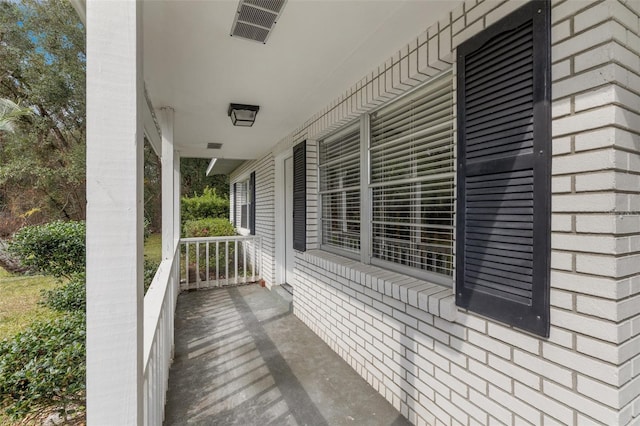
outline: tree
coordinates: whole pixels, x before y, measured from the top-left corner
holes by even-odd
[[[0,141],[0,197],[3,201],[0,209],[14,217],[26,217],[40,211],[41,220],[64,219],[83,219],[85,214],[85,73],[86,65],[84,28],[69,2],[65,0],[23,0],[19,2],[0,2],[0,97],[10,99],[33,112],[19,121],[12,121],[14,133],[2,133]]]
[[[8,99],[0,98],[0,132],[5,132],[14,133],[14,124],[22,117],[28,116],[32,115],[32,111],[28,108],[19,107],[19,105]]]
[[[229,177],[226,175],[220,175],[206,176],[206,170],[209,163],[209,159],[195,158],[183,158],[181,161],[182,187],[182,197],[188,197],[201,195],[206,187],[214,188],[218,195],[224,197],[229,195]]]

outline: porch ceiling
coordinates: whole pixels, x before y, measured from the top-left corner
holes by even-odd
[[[254,159],[267,152],[282,138],[334,99],[444,14],[462,1],[406,0],[353,1],[349,0],[289,0],[266,45],[229,36],[238,4],[237,0],[213,1],[145,1],[143,6],[144,44],[144,76],[150,99],[155,108],[170,106],[175,110],[174,140],[182,156],[235,159]],[[260,105],[255,125],[250,128],[234,127],[226,114],[230,102]],[[221,150],[206,150],[206,144],[212,142],[224,144]]]

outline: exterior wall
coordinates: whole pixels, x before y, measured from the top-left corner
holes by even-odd
[[[263,257],[262,255],[262,275],[269,288],[275,283],[275,175],[274,156],[270,154],[257,161],[244,163],[241,167],[235,170],[231,177],[230,218],[234,212],[233,182],[241,178],[247,178],[252,171],[256,171],[256,198],[255,202],[256,206],[255,212],[256,216],[256,235],[261,236]],[[237,225],[241,224],[238,219]]]
[[[230,179],[257,169],[258,234],[263,236],[266,264],[273,266],[273,248],[274,185],[263,180],[274,174],[273,156],[288,149],[297,141],[308,139],[308,183],[307,252],[296,254],[296,282],[294,286],[294,312],[413,423],[481,425],[497,423],[626,425],[640,420],[640,190],[640,7],[637,2],[617,0],[594,1],[578,0],[552,1],[553,190],[552,207],[551,335],[545,340],[456,308],[452,290],[318,250],[316,140],[353,119],[453,65],[455,46],[520,6],[522,1],[470,0],[428,29],[277,145],[265,159],[243,165]]]

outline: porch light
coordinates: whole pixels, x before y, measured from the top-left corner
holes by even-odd
[[[228,111],[228,115],[231,119],[234,126],[250,127],[254,124],[257,114],[259,110],[259,106],[239,104],[230,103]]]

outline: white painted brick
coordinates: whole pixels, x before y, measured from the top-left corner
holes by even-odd
[[[487,381],[477,376],[462,368],[455,364],[451,364],[451,375],[461,380],[465,383],[470,387],[482,393],[485,393],[487,389]]]
[[[573,292],[614,299],[629,295],[629,288],[620,284],[615,280],[603,277],[598,277],[573,273],[563,272],[565,271],[551,270],[551,277],[552,287]]]
[[[535,353],[539,353],[539,341],[538,339],[521,332],[493,323],[488,323],[488,334],[493,337],[498,339],[508,344],[522,349],[529,352]]]
[[[615,18],[620,21],[623,25],[632,30],[638,32],[638,19],[618,2],[612,1],[608,1],[599,4],[580,13],[574,17],[574,31],[579,32],[590,27],[612,18]]]
[[[552,214],[551,223],[551,230],[555,232],[568,232],[572,231],[572,215],[568,214]]]
[[[558,176],[552,178],[552,193],[562,193],[571,192],[572,188],[572,183],[571,185],[572,180],[570,176]]]
[[[567,309],[572,309],[573,305],[573,294],[569,292],[563,291],[553,288],[552,287],[550,294],[550,301],[551,305],[557,307]]]
[[[475,35],[481,31],[484,27],[484,23],[482,20],[478,20],[473,23],[469,25],[462,31],[458,34],[453,37],[452,45],[457,46],[471,37]],[[471,22],[469,18],[467,14],[467,22]]]
[[[554,308],[551,308],[551,323],[554,325],[598,338],[615,343],[620,343],[631,337],[631,324],[617,324],[613,322],[594,318]]]
[[[552,65],[551,70],[552,81],[556,81],[568,76],[571,74],[571,59],[565,60]]]
[[[543,386],[543,390],[545,394],[550,396],[555,399],[561,401],[570,406],[575,407],[580,407],[580,410],[605,424],[610,425],[617,424],[617,418],[616,411],[601,404],[593,400],[585,398],[568,389],[557,385],[551,382],[544,381]]]
[[[616,179],[615,181],[616,174],[612,171],[603,172],[584,174],[575,176],[575,188],[577,192],[590,191],[595,191],[612,190],[616,188]]]
[[[576,133],[598,128],[613,124],[621,121],[623,112],[616,106],[608,106],[601,108],[579,113],[569,116],[553,120],[552,125],[552,133],[553,137]],[[555,174],[560,172],[556,171],[555,161],[552,165]]]
[[[502,1],[493,0],[489,0],[483,2],[476,6],[468,9],[466,11],[467,22],[470,24],[473,23],[500,5]]]
[[[552,102],[552,118],[557,118],[562,116],[569,115],[572,111],[572,103],[570,98],[566,98],[562,99],[556,100]]]
[[[536,373],[539,375],[555,381],[566,386],[571,386],[573,380],[571,371],[563,367],[548,361],[538,356],[534,356],[523,351],[518,350],[514,350],[514,361],[516,365]],[[536,382],[536,387],[539,385]]]
[[[508,407],[515,413],[527,420],[532,424],[539,424],[541,416],[541,412],[539,410],[507,393],[495,387],[490,386],[489,397],[495,401],[506,407]]]
[[[511,359],[511,350],[510,346],[488,336],[487,335],[470,330],[468,334],[468,341],[473,344],[483,349],[499,356],[506,359]]]
[[[580,11],[585,9],[591,6],[592,4],[597,2],[597,0],[573,0],[571,1],[561,2],[558,4],[554,4],[551,10],[551,21],[554,25],[558,22],[562,21],[575,15]]]
[[[576,257],[576,271],[579,272],[605,276],[616,277],[617,275],[616,269],[617,263],[616,258],[612,256],[603,256],[587,254],[578,254]]]
[[[616,167],[616,152],[612,149],[592,151],[567,156],[553,157],[552,170],[554,175],[569,174],[584,172],[597,171]]]
[[[498,404],[484,395],[470,388],[469,395],[469,400],[474,404],[484,409],[503,424],[511,424],[512,420],[512,416],[511,412],[507,409]]]
[[[578,374],[577,377],[577,388],[578,392],[584,395],[613,408],[621,408],[619,397],[618,388],[600,382]]]
[[[610,62],[615,61],[622,64],[629,69],[634,70],[640,69],[640,56],[632,52],[617,41],[612,41],[574,57],[574,71],[578,72]]]
[[[580,215],[576,216],[576,231],[579,232],[599,233],[606,234],[614,234],[616,231],[616,217],[612,215],[592,214],[594,215]]]
[[[518,383],[514,383],[514,392],[515,396],[528,403],[536,407],[544,407],[544,413],[566,424],[571,424],[573,421],[573,410],[564,405],[557,402],[553,399],[546,396],[540,392]]]
[[[572,348],[575,334],[572,332],[561,329],[553,326],[550,330],[550,334],[547,342],[553,343],[567,348]]]
[[[576,112],[605,105],[611,103],[617,103],[625,106],[633,110],[640,110],[640,96],[636,95],[624,88],[614,84],[610,84],[603,87],[575,96],[575,110]]]
[[[576,54],[609,40],[613,37],[620,40],[626,40],[626,30],[618,23],[614,21],[608,21],[600,25],[557,44],[552,47],[552,62],[556,62],[560,60]]]
[[[552,249],[580,252],[596,252],[604,254],[616,254],[617,241],[613,236],[603,235],[565,234],[553,233],[551,243]]]
[[[563,212],[595,212],[624,211],[627,205],[628,199],[625,194],[607,193],[585,193],[581,194],[554,194],[552,201],[552,212],[556,213]]]
[[[477,316],[467,313],[459,312],[456,318],[456,322],[457,322],[470,329],[472,329],[481,333],[486,333],[486,327],[487,321]]]
[[[614,365],[592,358],[565,348],[562,348],[552,344],[543,343],[543,354],[545,358],[556,363],[564,366],[572,370],[579,371],[588,376],[616,386],[626,382],[629,378],[627,374],[622,375],[618,368]]]
[[[553,156],[571,153],[572,150],[571,145],[571,137],[557,137],[553,138],[552,145]],[[554,160],[555,162],[555,157]]]
[[[488,382],[497,386],[503,389],[508,392],[511,392],[512,386],[512,379],[504,374],[486,366],[486,364],[478,362],[473,359],[469,359],[468,364],[469,371],[482,378]]]
[[[541,389],[541,380],[539,376],[531,372],[528,366],[524,368],[521,367],[494,355],[489,355],[489,366],[501,372],[517,381],[535,389]],[[523,354],[525,352],[519,352]]]
[[[567,20],[553,26],[551,30],[551,39],[552,45],[557,43],[567,38],[571,35],[571,21]]]
[[[580,134],[575,136],[575,146],[576,152],[606,147],[618,146],[623,148],[634,149],[634,145],[636,148],[640,142],[640,137],[624,130],[610,127]]]
[[[620,357],[619,346],[611,343],[591,338],[587,336],[577,335],[576,340],[576,349],[582,353],[611,363],[618,364],[621,362]]]
[[[512,12],[519,8],[529,0],[508,0],[495,9],[489,12],[485,17],[485,25],[489,26],[493,24],[507,15]]]

